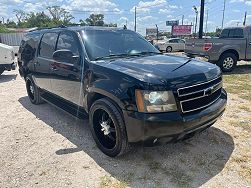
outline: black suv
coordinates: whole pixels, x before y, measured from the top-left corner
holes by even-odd
[[[161,54],[155,47],[138,34],[127,29],[96,27],[76,27],[62,28],[55,28],[39,30],[27,33],[21,44],[18,57],[19,71],[21,76],[25,78],[27,91],[30,101],[34,104],[39,104],[45,101],[53,104],[76,116],[81,117],[88,114],[92,134],[97,145],[105,154],[112,157],[120,155],[126,152],[132,143],[141,142],[152,145],[185,139],[211,126],[223,114],[227,100],[227,95],[222,86],[222,77],[220,69],[216,65],[187,58]]]

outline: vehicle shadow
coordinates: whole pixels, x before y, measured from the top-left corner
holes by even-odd
[[[116,158],[111,158],[106,156],[96,147],[88,126],[88,120],[80,120],[65,113],[48,104],[44,104],[39,106],[32,105],[27,97],[21,97],[19,101],[21,105],[49,126],[52,127],[55,132],[60,134],[66,138],[76,146],[72,148],[62,148],[54,152],[58,155],[70,154],[79,151],[83,151],[89,155],[96,163],[113,177],[120,181],[126,182],[132,187],[199,187],[221,172],[229,159],[234,149],[234,142],[232,137],[218,128],[212,127],[202,133],[197,135],[191,139],[183,142],[149,148],[145,148],[141,146],[137,146],[127,155]]]
[[[231,72],[227,73],[227,72],[223,74],[225,75],[240,74],[251,74],[251,63],[248,64],[243,64],[237,65],[235,69]]]
[[[9,75],[10,74],[7,75],[4,74],[0,75],[0,83],[8,82],[12,80],[16,80],[17,76],[17,74],[13,74]]]

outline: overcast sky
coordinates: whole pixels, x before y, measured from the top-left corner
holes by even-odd
[[[89,16],[90,13],[103,13],[105,16],[105,21],[108,22],[118,23],[119,26],[123,26],[127,22],[129,30],[134,28],[134,7],[137,6],[137,17],[138,25],[137,23],[138,32],[145,34],[145,28],[147,27],[151,28],[158,24],[159,28],[163,30],[169,30],[171,29],[165,26],[165,21],[170,20],[181,20],[183,14],[184,16],[184,24],[191,24],[195,19],[195,14],[192,8],[193,5],[200,7],[200,0],[150,0],[146,1],[132,0],[48,0],[44,1],[38,0],[0,0],[0,8],[1,6],[0,16],[12,20],[17,21],[13,12],[14,9],[21,9],[27,12],[34,11],[45,11],[46,6],[58,5],[63,7],[70,11],[75,18],[76,22]],[[248,11],[248,19],[247,23],[251,25],[251,0],[226,0],[225,22],[224,26],[236,26],[239,21],[239,25],[241,25],[243,21],[245,11]],[[208,27],[209,31],[215,30],[216,27],[221,27],[223,4],[224,0],[206,0],[206,10],[208,10]]]

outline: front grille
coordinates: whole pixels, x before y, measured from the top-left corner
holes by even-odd
[[[182,88],[177,89],[178,97],[178,101],[179,99],[181,109],[183,113],[194,112],[192,111],[200,110],[207,107],[215,102],[219,98],[221,94],[222,84],[222,79],[223,78],[219,77],[210,81],[190,86]]]

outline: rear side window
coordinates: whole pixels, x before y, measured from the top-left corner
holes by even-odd
[[[178,43],[180,41],[177,39],[173,39],[168,42],[170,43]]]
[[[239,28],[238,29],[234,29],[230,30],[229,34],[229,38],[244,38],[243,29]]]
[[[74,55],[78,55],[78,45],[77,41],[74,37],[72,33],[68,32],[64,32],[60,33],[58,40],[57,49],[58,50],[66,49],[71,51]]]
[[[223,30],[222,31],[220,37],[221,38],[228,38],[229,34],[229,29],[225,29]]]
[[[224,29],[221,34],[220,38],[244,38],[244,36],[243,29],[239,28],[235,28],[237,29]]]
[[[39,56],[47,58],[52,58],[52,56],[55,50],[55,47],[57,39],[58,34],[56,33],[45,33],[42,38],[40,46],[39,55]]]

